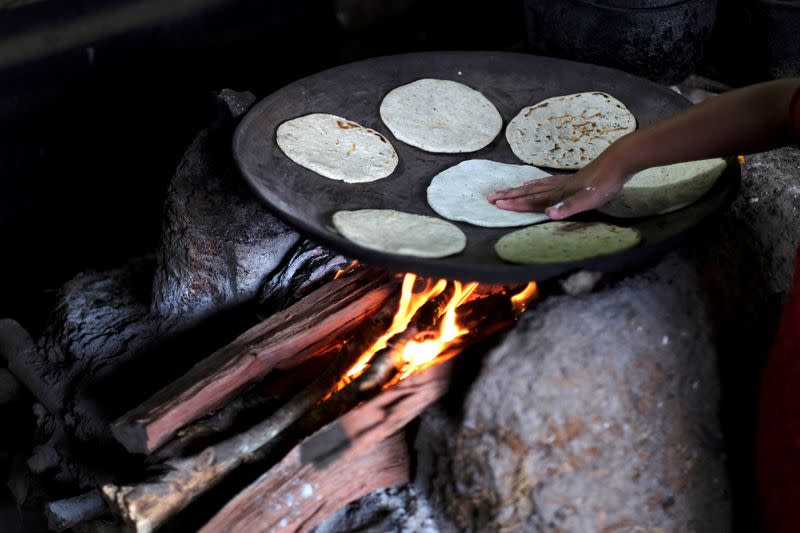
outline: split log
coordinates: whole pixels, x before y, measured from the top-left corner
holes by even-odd
[[[400,431],[393,435],[368,447],[349,450],[329,465],[319,465],[308,461],[303,455],[302,445],[293,449],[285,459],[269,471],[268,475],[252,484],[227,505],[200,531],[204,533],[223,531],[222,527],[233,526],[229,531],[270,532],[309,531],[331,514],[347,504],[375,490],[409,482],[410,461],[404,432]]]
[[[452,368],[451,360],[410,377],[359,406],[305,440],[291,451],[280,463],[264,474],[228,503],[201,529],[200,533],[240,530],[250,531],[293,532],[309,531],[331,513],[369,491],[403,481],[399,479],[391,481],[381,465],[367,467],[383,446],[378,443],[400,430],[448,390]]]
[[[267,453],[280,435],[305,415],[327,395],[360,355],[388,325],[396,309],[395,298],[381,308],[359,332],[358,338],[347,343],[324,373],[268,418],[246,431],[207,448],[198,454],[186,458],[169,460],[165,464],[170,470],[153,481],[129,486],[104,485],[103,494],[123,518],[138,533],[145,533],[153,530],[192,502],[197,496],[213,487],[241,464],[259,460]]]
[[[395,292],[397,284],[389,275],[373,270],[362,270],[327,284],[283,311],[273,316],[244,333],[235,340],[199,363],[182,377],[118,420],[112,427],[113,435],[132,453],[150,453],[171,438],[181,427],[231,400],[234,396],[273,370],[295,366],[334,343],[383,306],[387,299]]]

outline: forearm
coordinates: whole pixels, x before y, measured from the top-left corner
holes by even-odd
[[[629,174],[651,167],[692,160],[752,153],[787,145],[793,142],[790,131],[789,110],[790,101],[794,92],[800,85],[800,79],[790,79],[764,83],[726,93],[708,100],[670,118],[648,126],[622,138],[608,149],[605,159],[620,165],[619,171]]]

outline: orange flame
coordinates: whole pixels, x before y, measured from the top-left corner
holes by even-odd
[[[455,293],[448,303],[443,314],[439,331],[433,338],[425,339],[429,334],[425,333],[418,336],[420,338],[408,342],[397,356],[395,364],[399,372],[398,376],[394,381],[402,380],[415,371],[426,368],[431,365],[445,348],[457,338],[469,332],[469,330],[460,327],[456,321],[456,308],[463,304],[472,293],[478,287],[478,283],[473,282],[462,287],[461,282],[455,281]]]
[[[737,158],[737,160],[740,165],[744,165],[745,163],[745,156],[743,155],[738,155]]]
[[[454,293],[442,311],[437,330],[421,332],[401,347],[392,355],[397,374],[387,386],[392,385],[414,373],[444,361],[455,355],[456,351],[445,352],[458,338],[470,332],[461,326],[457,322],[457,308],[468,301],[481,296],[475,292],[480,286],[475,282],[464,284],[454,280]],[[384,334],[373,343],[359,358],[331,393],[338,391],[363,373],[376,353],[387,347],[389,339],[406,330],[411,320],[424,303],[442,293],[447,286],[447,281],[442,279],[434,283],[430,280],[426,280],[425,287],[417,293],[413,290],[418,277],[408,272],[403,279],[400,300],[391,325]],[[537,284],[530,281],[522,291],[510,297],[515,315],[524,312],[527,303],[537,295]]]
[[[389,339],[395,335],[404,331],[419,308],[427,301],[443,292],[447,284],[446,280],[441,279],[434,284],[428,279],[424,289],[418,293],[412,292],[417,278],[415,274],[407,273],[403,280],[399,305],[390,327],[368,350],[364,352],[345,376],[346,382],[350,382],[363,372],[374,354],[386,347]]]
[[[355,268],[359,263],[357,260],[352,260],[348,265],[341,269],[337,270],[334,275],[333,280],[338,280],[341,276]]]
[[[520,313],[525,310],[529,301],[537,296],[538,292],[538,287],[536,282],[533,281],[528,283],[524,289],[510,298],[515,312]]]

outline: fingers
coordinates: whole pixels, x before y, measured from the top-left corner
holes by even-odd
[[[545,214],[552,220],[560,220],[581,212],[595,208],[603,204],[607,199],[606,195],[592,187],[586,187],[545,210]]]
[[[520,186],[491,193],[487,197],[490,203],[494,203],[500,200],[504,200],[512,199],[534,194],[539,194],[555,190],[560,187],[560,180],[555,180],[551,178],[559,178],[562,176],[549,176],[549,177],[532,180],[527,182]]]
[[[535,212],[542,212],[556,200],[552,196],[532,195],[518,197],[507,199],[500,199],[495,202],[495,206],[499,208],[512,211]]]

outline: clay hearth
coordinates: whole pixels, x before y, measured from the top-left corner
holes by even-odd
[[[401,531],[623,531],[631,529],[725,531],[751,517],[749,463],[757,370],[769,345],[781,297],[791,282],[791,261],[799,235],[786,221],[796,219],[800,192],[792,181],[800,165],[796,152],[778,151],[749,158],[743,168],[742,191],[734,204],[687,247],[638,272],[606,276],[582,273],[555,286],[506,334],[476,348],[476,357],[454,359],[403,385],[428,394],[420,404],[410,389],[391,389],[321,423],[338,422],[300,444],[278,451],[270,469],[237,477],[236,497],[216,504],[229,510],[210,519],[172,521],[168,527],[212,530],[269,524],[271,530],[306,530],[286,504],[317,497],[328,515],[344,502],[383,486],[317,525],[316,531],[329,533],[369,527]],[[122,488],[132,480],[171,475],[159,469],[171,457],[198,457],[213,435],[235,436],[260,423],[298,390],[287,384],[318,383],[326,368],[309,361],[266,378],[231,379],[231,392],[185,409],[161,410],[142,434],[115,421],[182,376],[198,361],[237,344],[235,339],[264,320],[269,322],[308,295],[360,279],[348,302],[374,298],[358,312],[379,321],[389,295],[379,291],[390,275],[358,272],[330,281],[350,260],[304,240],[268,213],[240,181],[230,160],[229,141],[236,118],[254,102],[253,95],[224,91],[218,96],[225,113],[188,148],[169,189],[161,250],[111,271],[80,274],[63,287],[47,328],[31,335],[11,319],[0,322],[0,353],[9,364],[0,384],[21,402],[22,389],[32,393],[36,445],[18,464],[10,483],[20,503],[47,507],[53,528],[89,531],[122,527],[108,504],[131,495],[125,490],[99,492],[100,486]],[[353,445],[344,456],[353,468],[339,471],[340,462],[302,461],[302,454],[335,442],[334,432],[363,425],[366,419],[384,432],[363,434],[371,446]],[[312,487],[354,484],[347,499]],[[428,404],[446,392],[444,398],[422,414],[421,422],[400,430]],[[134,452],[149,452],[151,459],[144,463],[118,444],[114,434]],[[351,322],[352,315],[333,315],[336,330]],[[247,491],[273,495],[261,503]]]

